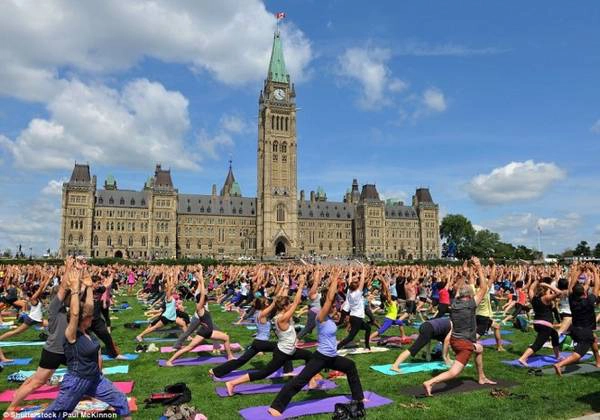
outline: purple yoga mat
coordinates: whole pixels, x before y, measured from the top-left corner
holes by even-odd
[[[244,395],[270,393],[277,393],[284,387],[285,383],[277,383],[275,384],[271,383],[267,384],[259,383],[247,383],[237,386],[235,389],[234,395]],[[328,380],[322,380],[318,382],[319,386],[313,390],[330,390],[336,388],[337,384]],[[220,387],[215,390],[219,397],[229,397],[226,388]],[[301,390],[306,391],[310,391],[307,385]]]
[[[217,382],[225,382],[231,380],[240,376],[248,373],[252,371],[252,369],[248,370],[239,370],[233,371],[224,376],[220,378],[213,376],[213,380]],[[283,377],[283,369],[281,368],[266,378],[268,379],[279,378]],[[292,373],[294,376],[299,374],[306,366],[302,365],[295,368]],[[258,369],[253,369],[256,370]]]
[[[334,413],[334,408],[336,403],[347,403],[351,401],[351,397],[342,395],[316,400],[311,400],[300,402],[290,404],[280,417],[273,417],[267,411],[270,406],[264,406],[252,407],[238,411],[245,420],[263,420],[286,419],[294,417],[327,413]],[[384,405],[391,404],[392,400],[383,397],[373,392],[365,392],[365,398],[369,399],[365,404],[365,408],[372,408]]]
[[[479,340],[479,343],[483,346],[494,346],[496,345],[496,341],[495,338],[486,338],[488,339]],[[507,345],[512,343],[511,341],[505,340],[501,340],[501,344],[503,345]]]
[[[559,361],[553,356],[547,355],[535,355],[528,358],[527,363],[529,368],[539,368],[549,366],[554,364]],[[509,365],[519,367],[526,367],[521,365],[517,359],[508,361],[504,360],[501,362]],[[572,353],[566,352],[559,353],[563,359],[567,357]],[[589,359],[592,355],[586,354],[579,360],[585,360]]]
[[[174,366],[194,366],[210,364],[219,364],[223,363],[227,361],[227,357],[221,356],[216,356],[212,357],[200,356],[202,357],[187,358],[179,359],[174,362]],[[164,367],[166,362],[167,361],[162,359],[157,362],[159,362],[159,366]]]

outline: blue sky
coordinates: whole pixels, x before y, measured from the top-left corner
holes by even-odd
[[[172,168],[174,181],[181,192],[208,193],[213,183],[222,184],[230,155],[244,196],[256,196],[257,99],[266,71],[277,10],[288,14],[281,27],[286,61],[298,93],[299,188],[309,191],[323,185],[330,199],[338,201],[356,176],[360,183],[376,183],[382,196],[408,201],[417,186],[429,186],[443,213],[464,213],[475,225],[498,231],[506,241],[537,247],[537,226],[541,226],[543,251],[560,251],[582,239],[600,243],[600,170],[597,163],[600,151],[600,4],[590,0],[566,5],[557,1],[497,2],[298,1],[229,0],[220,2],[117,2],[78,3],[56,0],[40,4],[4,2],[0,5],[0,205],[0,248],[13,248],[19,243],[38,252],[57,247],[61,182],[69,176],[74,161],[89,162],[100,183],[112,172],[121,188],[139,189],[157,162]]]

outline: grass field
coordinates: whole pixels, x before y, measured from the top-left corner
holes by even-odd
[[[443,419],[481,418],[494,419],[565,419],[600,410],[600,373],[577,375],[561,378],[550,375],[540,377],[528,375],[527,370],[503,365],[499,360],[516,358],[533,339],[534,333],[523,333],[517,331],[504,338],[514,342],[507,346],[508,353],[498,353],[492,349],[487,349],[484,357],[486,374],[493,379],[499,378],[514,380],[521,385],[510,389],[514,394],[525,395],[525,398],[507,397],[496,399],[484,390],[466,394],[437,396],[433,398],[416,400],[399,394],[398,390],[402,387],[420,384],[432,374],[424,373],[396,376],[386,376],[369,369],[369,365],[392,363],[399,351],[395,349],[385,353],[351,356],[357,364],[365,391],[372,391],[394,400],[394,404],[367,410],[368,419],[389,419],[412,418]],[[138,398],[139,411],[134,414],[134,418],[147,419],[158,419],[163,411],[162,407],[144,408],[142,401],[152,392],[160,392],[165,385],[183,381],[191,388],[193,397],[192,404],[210,419],[240,419],[237,410],[252,406],[267,405],[272,401],[274,394],[220,398],[214,392],[216,384],[206,375],[210,366],[159,368],[156,361],[161,357],[161,353],[144,353],[138,360],[130,362],[130,371],[128,375],[109,375],[112,381],[135,380],[135,387],[132,395]],[[143,318],[143,308],[134,297],[119,297],[120,302],[126,301],[132,305],[133,309],[117,313],[118,320],[113,321],[113,335],[124,353],[134,353],[136,330],[125,329],[122,324]],[[216,325],[227,330],[233,341],[246,345],[251,341],[252,332],[243,327],[230,325],[237,315],[230,313],[222,313],[218,306],[212,304],[211,308]],[[33,363],[25,367],[6,367],[2,373],[0,389],[17,388],[7,381],[7,375],[20,369],[29,370],[35,369],[39,360],[40,347],[15,347],[4,349],[7,357],[34,357]],[[349,389],[345,379],[337,379],[339,386],[327,395],[348,393]],[[304,392],[297,395],[294,401],[320,397],[326,395],[322,392],[308,393]],[[269,360],[270,354],[252,360],[249,366],[259,367]],[[39,335],[37,331],[30,330],[24,335],[14,340],[30,340]],[[400,404],[409,404],[416,401],[423,403],[427,408],[405,408]],[[467,378],[475,378],[475,368],[465,369],[463,376]],[[128,363],[122,361],[108,362],[106,366]],[[328,419],[330,414],[311,418]],[[550,355],[551,349],[542,349],[542,353]],[[7,408],[5,404],[0,406],[0,410]]]

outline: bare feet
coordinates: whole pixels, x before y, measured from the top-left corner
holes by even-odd
[[[560,377],[562,377],[562,367],[561,367],[556,364],[552,366],[554,367],[556,374]]]
[[[233,360],[236,358],[232,355],[234,354],[229,354],[228,356],[228,360]]]
[[[172,367],[174,366],[172,361],[168,360],[165,364],[166,367]]]
[[[141,337],[138,335],[137,337],[136,335],[136,340],[137,342],[142,343],[143,341],[143,337]]]
[[[398,373],[402,373],[400,368],[398,367],[400,366],[392,365],[390,368],[390,370]]]
[[[3,358],[4,359],[0,359],[0,362],[3,363],[9,363],[13,361],[13,359]]]
[[[506,349],[504,347],[500,346],[498,348],[497,346],[497,351],[500,352],[506,352]]]
[[[236,386],[230,383],[231,382],[226,382],[226,384],[227,392],[229,396],[233,396],[235,387]]]
[[[427,382],[425,382],[422,384],[425,392],[425,396],[430,397],[432,396],[431,389],[432,391],[432,386]]]
[[[518,361],[521,365],[527,368],[529,368],[529,364],[528,366],[527,361],[523,360],[520,358],[519,357]]]
[[[120,354],[118,355],[117,355],[115,359],[120,360],[127,360],[127,357],[121,354]]]
[[[283,414],[278,411],[270,407],[268,408],[268,412],[271,416],[275,417],[279,417]]]
[[[319,381],[323,379],[322,375],[318,374],[314,376],[313,376],[309,382],[309,389],[315,389],[319,387]]]
[[[214,369],[209,369],[208,373],[211,378],[215,376],[213,370]]]
[[[480,385],[485,385],[487,384],[491,385],[495,385],[498,383],[496,382],[491,380],[486,377],[482,377],[484,378],[480,378],[479,381],[478,381]]]

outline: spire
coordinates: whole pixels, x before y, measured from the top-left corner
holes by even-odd
[[[221,196],[235,195],[236,194],[232,193],[232,189],[236,184],[239,191],[239,185],[236,183],[232,168],[232,161],[230,158],[229,163],[229,170],[225,181],[220,193]]]
[[[289,83],[289,75],[286,69],[283,52],[280,35],[279,29],[277,29],[274,35],[271,57],[268,71],[267,80],[283,83]]]

